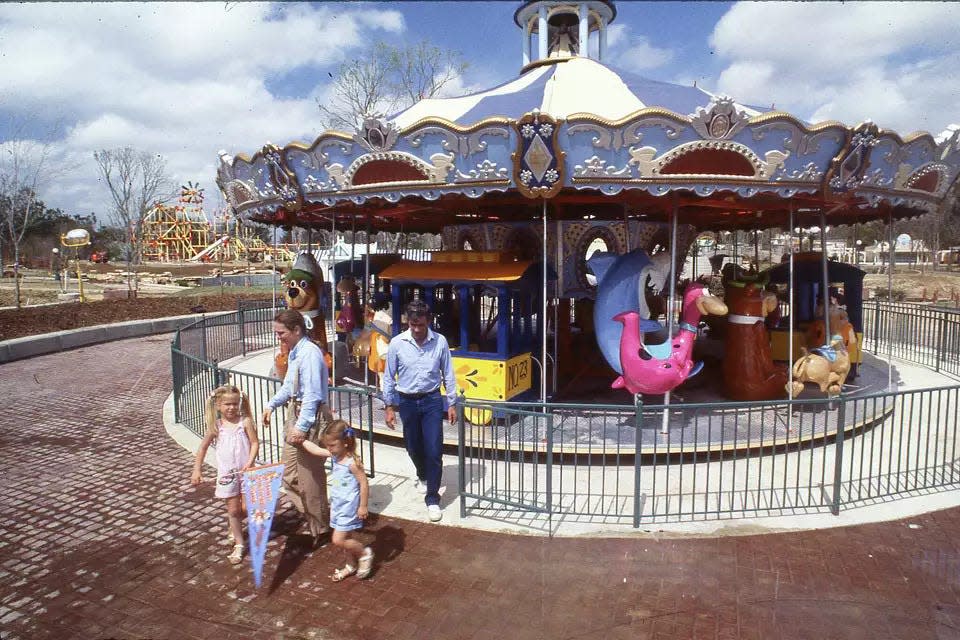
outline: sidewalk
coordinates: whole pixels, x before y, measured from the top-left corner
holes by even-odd
[[[290,509],[278,515],[265,564],[265,586],[254,592],[248,566],[226,564],[225,517],[208,484],[195,491],[188,483],[191,458],[162,428],[159,408],[170,391],[169,334],[103,344],[0,365],[0,394],[15,411],[4,412],[0,432],[0,472],[6,488],[0,499],[6,517],[0,525],[0,629],[3,638],[369,639],[442,638],[496,639],[653,638],[960,638],[960,509],[955,508],[884,523],[791,533],[682,539],[651,535],[610,539],[517,535],[445,526],[380,514],[362,535],[379,557],[371,580],[332,584],[327,577],[341,559],[332,546],[310,552]],[[395,489],[377,489],[388,507],[410,493],[399,482]]]

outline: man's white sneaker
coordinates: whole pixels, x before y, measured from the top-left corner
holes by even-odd
[[[414,485],[415,489],[421,494],[425,495],[427,492],[427,486],[426,482],[416,478]]]
[[[442,518],[442,512],[439,505],[433,504],[427,507],[428,515],[430,522],[439,522]]]

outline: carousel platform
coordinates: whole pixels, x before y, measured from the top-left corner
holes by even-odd
[[[814,386],[809,385],[791,406],[786,400],[754,403],[730,403],[720,394],[720,379],[707,368],[697,377],[673,393],[669,407],[658,397],[645,399],[639,433],[635,427],[635,408],[629,395],[609,388],[609,381],[583,380],[580,397],[562,398],[562,406],[554,408],[551,417],[553,452],[559,455],[633,455],[638,444],[641,456],[694,452],[698,455],[741,453],[781,447],[793,447],[835,437],[839,431],[861,433],[888,416],[894,409],[892,398],[883,394],[898,390],[930,388],[953,383],[951,378],[898,360],[889,369],[886,361],[865,353],[857,378],[844,387],[843,401],[827,402]],[[496,449],[542,453],[548,440],[547,420],[529,408],[497,417],[486,425],[468,424],[467,441]],[[268,349],[220,364],[223,369],[263,376],[270,372],[273,352]],[[383,421],[382,401],[374,398],[372,419],[375,438],[402,446],[402,429],[390,430]],[[338,360],[338,387],[364,387],[365,374],[355,363]],[[459,444],[457,425],[444,424],[444,443],[451,451]]]

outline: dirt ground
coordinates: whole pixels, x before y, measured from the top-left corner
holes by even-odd
[[[894,273],[893,283],[894,299],[901,293],[904,300],[936,302],[960,306],[960,272],[955,271],[949,272],[941,270],[933,271],[928,268],[923,271],[898,266]],[[874,295],[885,297],[888,287],[888,276],[884,273],[868,273],[864,279],[864,296],[866,300]]]
[[[60,286],[47,271],[27,270],[21,282],[21,299],[28,305],[19,310],[12,308],[15,298],[13,278],[4,278],[0,285],[0,306],[9,308],[0,308],[0,340],[35,334],[124,321],[182,315],[203,311],[235,310],[239,299],[270,299],[270,292],[233,287],[217,288],[182,287],[169,283],[170,279],[191,278],[216,275],[219,265],[145,265],[137,270],[145,276],[137,298],[103,300],[103,289],[119,289],[122,296],[126,284],[114,276],[124,265],[84,263],[83,268],[86,303],[66,302],[55,305]],[[224,265],[224,274],[242,268],[246,265]],[[77,292],[76,279],[70,279],[66,287],[69,292]],[[167,284],[157,284],[158,279]]]

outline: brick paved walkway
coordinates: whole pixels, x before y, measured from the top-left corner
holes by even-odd
[[[161,336],[88,348],[0,366],[0,394],[5,408],[0,429],[0,514],[0,639],[17,638],[325,638],[342,639],[467,638],[471,639],[824,638],[960,638],[960,508],[903,521],[815,532],[714,539],[553,539],[495,534],[378,517],[364,534],[381,558],[371,580],[331,584],[327,577],[340,557],[330,546],[310,553],[289,509],[279,516],[266,563],[265,587],[254,593],[248,568],[226,564],[225,520],[209,486],[195,492],[188,484],[191,457],[166,437],[159,408],[170,390],[169,337]]]

